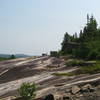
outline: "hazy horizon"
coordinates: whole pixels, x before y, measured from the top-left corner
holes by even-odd
[[[87,13],[91,15],[92,13],[96,19],[100,27],[100,15],[99,11],[100,7],[100,0],[92,0],[94,1],[88,0],[74,0],[76,1],[70,0],[0,0],[0,54],[24,54],[35,55],[39,55],[43,53],[49,53],[49,51],[58,50],[60,49],[62,40],[65,33],[66,32],[73,34],[80,31],[80,29],[82,29],[86,22],[86,17]]]

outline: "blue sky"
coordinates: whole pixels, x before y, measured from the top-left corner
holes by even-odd
[[[76,32],[79,32],[84,26],[86,21],[86,17],[87,13],[92,14],[94,15],[98,22],[99,25],[100,23],[100,0],[0,0],[0,53],[11,53],[9,54],[16,53],[21,53],[34,55],[38,55],[42,53],[47,53],[52,50],[58,50],[60,49],[62,40],[65,32],[72,34]]]

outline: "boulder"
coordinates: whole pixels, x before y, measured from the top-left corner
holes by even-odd
[[[88,89],[92,88],[91,84],[87,84],[85,85],[81,88]]]
[[[72,94],[75,94],[79,92],[80,90],[80,88],[76,85],[74,86],[73,86],[71,90]]]
[[[98,85],[97,88],[100,89],[100,85]]]
[[[71,98],[69,96],[65,96],[64,95],[63,100],[69,100]]]
[[[7,97],[6,97],[2,99],[0,99],[1,100],[13,100],[17,97],[11,96]]]
[[[95,90],[96,89],[92,87],[91,84],[87,84],[85,85],[81,88],[82,93],[83,92],[94,92]]]
[[[48,94],[50,95],[45,96],[44,100],[54,100],[54,96],[52,94]]]
[[[63,95],[60,93],[56,92],[54,95],[55,100],[62,100],[63,99]]]
[[[63,95],[63,100],[70,100],[71,98],[71,93],[67,93]]]
[[[69,88],[65,90],[65,93],[70,93],[71,92],[71,88],[70,90]]]

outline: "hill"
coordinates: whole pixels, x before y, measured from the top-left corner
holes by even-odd
[[[29,57],[29,55],[21,54],[15,54],[15,57],[18,58],[22,58]],[[0,57],[3,58],[10,58],[11,54],[0,54]]]

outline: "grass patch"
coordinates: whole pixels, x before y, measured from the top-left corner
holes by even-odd
[[[98,64],[95,64],[87,66],[80,66],[78,70],[72,72],[66,73],[53,73],[53,75],[58,76],[72,76],[84,74],[95,74],[100,73],[100,62],[96,63]]]
[[[77,60],[73,59],[75,60],[71,60],[66,63],[66,66],[70,67],[71,65],[71,67],[78,66],[79,66],[79,69],[75,71],[66,73],[61,72],[63,73],[60,72],[54,73],[53,74],[53,75],[58,76],[72,76],[84,74],[93,74],[100,73],[100,61],[87,61]]]
[[[100,64],[95,64],[91,66],[88,66],[80,67],[79,71],[76,73],[79,74],[77,73],[82,74],[95,74],[100,72]]]
[[[9,58],[6,58],[0,57],[0,61],[9,60]]]
[[[66,62],[65,65],[69,67],[79,66],[83,66],[85,62],[86,61],[81,60],[73,59],[71,60]]]

